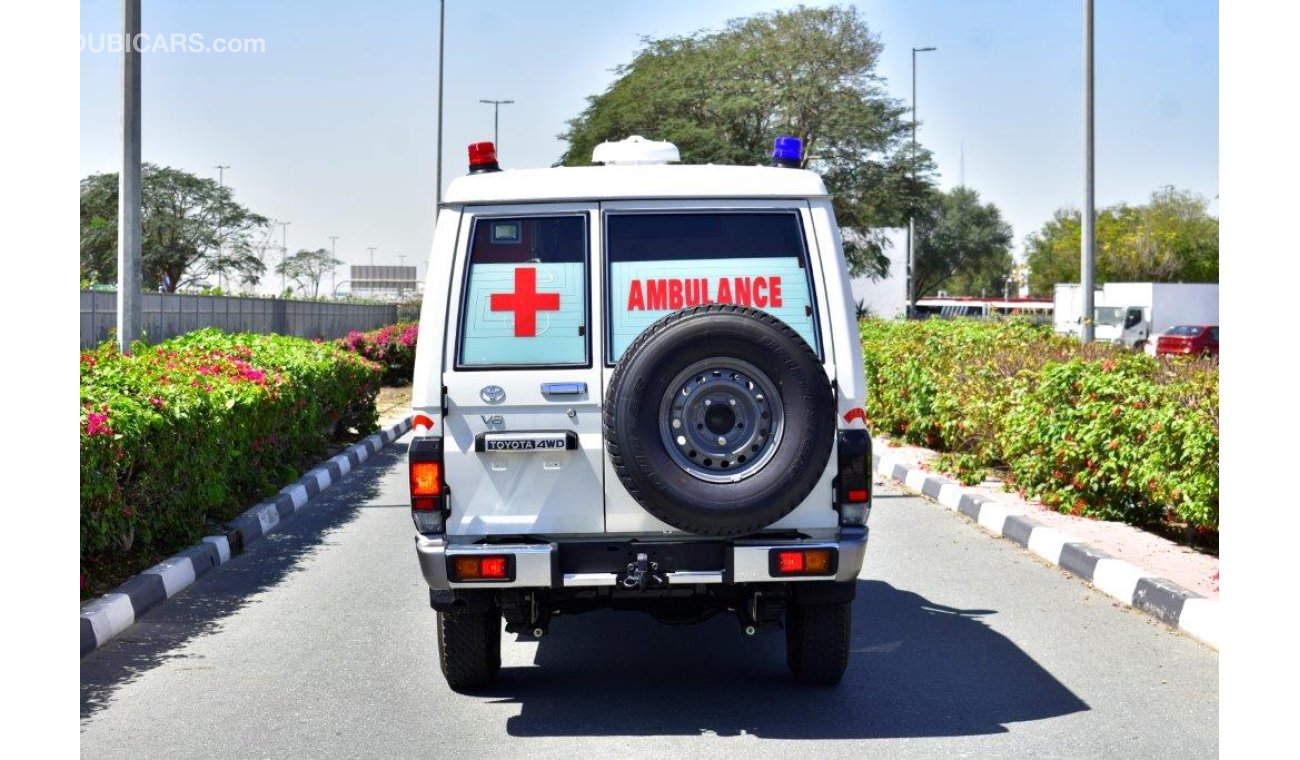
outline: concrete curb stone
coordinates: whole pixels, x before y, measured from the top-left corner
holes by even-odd
[[[950,479],[932,473],[916,465],[895,461],[886,454],[874,454],[873,459],[874,471],[970,519],[989,533],[1012,541],[1047,561],[1085,580],[1104,593],[1128,606],[1142,611],[1216,649],[1219,645],[1219,606],[1217,600],[1205,598],[1170,581],[1072,538],[1059,530],[1038,523],[1018,505],[991,499]],[[873,439],[875,451],[888,451],[888,441]]]
[[[409,415],[351,446],[344,452],[319,465],[285,488],[272,500],[261,503],[245,511],[227,523],[225,534],[204,537],[198,542],[128,580],[110,593],[82,604],[80,612],[80,653],[82,657],[118,636],[149,610],[193,584],[198,577],[238,556],[292,515],[308,506],[310,500],[373,455],[411,429],[413,416]]]

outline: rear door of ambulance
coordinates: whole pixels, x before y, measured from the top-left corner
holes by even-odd
[[[641,332],[661,317],[680,308],[705,303],[731,303],[763,309],[789,325],[823,358],[823,367],[834,377],[828,313],[817,305],[826,303],[823,281],[815,265],[817,261],[811,212],[805,200],[707,200],[612,201],[603,203],[605,277],[598,278],[606,287],[605,337],[600,358],[605,364],[604,383],[607,388],[618,360]],[[604,465],[606,526],[610,533],[683,533],[648,513],[626,489],[607,457]],[[798,508],[768,528],[835,528],[838,515],[830,508],[834,467],[827,467],[816,487]]]
[[[450,505],[447,533],[452,536],[590,534],[604,531],[600,345],[600,282],[588,274],[598,265],[600,241],[592,203],[467,207],[457,243],[443,361],[445,393],[444,458]]]

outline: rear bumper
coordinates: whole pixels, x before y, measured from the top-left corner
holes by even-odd
[[[525,588],[570,588],[615,586],[618,575],[612,572],[561,572],[559,558],[564,545],[558,542],[518,544],[481,544],[449,542],[445,537],[416,535],[416,548],[421,570],[430,588],[437,591],[456,589]],[[783,583],[813,581],[850,581],[856,578],[862,566],[867,542],[867,530],[863,528],[843,528],[834,540],[803,539],[741,540],[727,547],[725,568],[718,570],[679,570],[666,573],[669,585],[685,586],[719,584]],[[773,548],[836,548],[838,555],[835,576],[772,576],[768,558]],[[509,581],[453,582],[448,577],[447,566],[449,558],[477,554],[508,555],[514,558],[514,579]]]

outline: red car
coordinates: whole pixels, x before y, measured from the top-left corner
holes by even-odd
[[[1156,355],[1219,356],[1219,326],[1193,325],[1181,325],[1172,328],[1157,339]]]

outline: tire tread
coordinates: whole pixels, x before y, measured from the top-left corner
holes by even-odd
[[[500,668],[500,611],[494,610],[486,613],[469,612],[459,613],[437,612],[438,648],[440,667],[451,689],[458,692],[487,685],[492,682]]]
[[[839,683],[847,667],[851,638],[851,601],[833,604],[793,605],[787,610],[786,632],[787,636],[787,662],[797,681],[810,685],[831,686]]]

